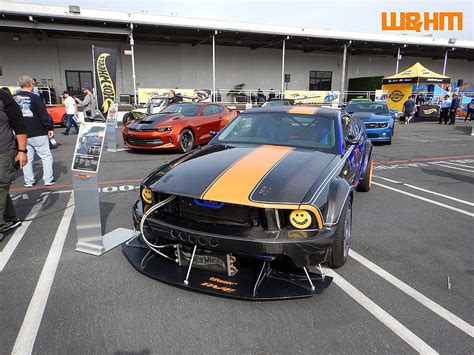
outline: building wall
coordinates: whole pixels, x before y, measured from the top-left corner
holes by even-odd
[[[133,89],[132,80],[131,57],[123,55],[123,50],[129,47],[127,43],[95,41],[79,39],[58,39],[21,34],[19,41],[13,41],[13,33],[0,33],[0,65],[4,74],[0,77],[0,85],[15,85],[17,78],[24,73],[38,79],[52,79],[58,93],[66,88],[65,70],[91,70],[92,64],[91,45],[117,48],[119,52],[117,67],[117,93],[132,93]],[[138,87],[212,88],[212,47],[208,45],[193,46],[186,44],[167,45],[157,44],[137,44],[135,52]],[[281,50],[264,48],[253,50],[249,48],[218,46],[216,50],[216,86],[220,89],[232,89],[236,84],[245,83],[247,88],[268,90],[272,88],[278,90],[281,86]],[[287,89],[296,89],[307,90],[309,85],[309,70],[333,71],[332,90],[340,90],[342,63],[342,54],[305,53],[301,51],[287,50],[285,72],[292,75]],[[393,56],[348,56],[348,78],[383,75],[394,74],[396,61]],[[455,81],[461,78],[466,82],[474,82],[473,63],[465,60],[449,60],[446,73]],[[419,61],[434,71],[442,72],[443,60],[433,60],[429,58],[418,58],[404,57],[400,63],[400,71]]]

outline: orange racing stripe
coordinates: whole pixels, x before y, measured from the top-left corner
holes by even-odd
[[[290,147],[263,145],[248,154],[231,166],[212,183],[200,197],[204,200],[215,201],[264,208],[287,209],[303,209],[311,211],[315,215],[317,224],[319,228],[323,227],[321,216],[319,212],[314,206],[294,204],[279,204],[250,201],[250,195],[254,189],[270,170],[296,148]]]
[[[288,113],[295,114],[302,114],[313,115],[316,111],[320,109],[320,107],[308,107],[303,106],[299,107],[300,106],[295,106],[288,111]]]

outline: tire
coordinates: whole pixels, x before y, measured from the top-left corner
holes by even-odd
[[[347,260],[349,252],[351,238],[352,232],[352,199],[350,196],[347,201],[341,214],[339,222],[336,229],[334,242],[332,247],[332,251],[331,255],[328,260],[328,264],[330,268],[338,268],[344,265]]]
[[[133,118],[132,114],[129,112],[127,113],[123,116],[123,124],[124,126],[128,124],[128,122],[132,120]]]
[[[370,190],[372,181],[373,165],[373,156],[371,156],[370,160],[368,163],[368,165],[365,170],[363,175],[362,180],[359,184],[358,189],[358,191],[364,192],[368,192]]]
[[[179,150],[181,153],[185,153],[191,151],[194,145],[194,137],[193,132],[189,129],[185,129],[180,133],[179,138]]]
[[[67,127],[67,116],[66,114],[62,116],[61,123],[61,127]]]

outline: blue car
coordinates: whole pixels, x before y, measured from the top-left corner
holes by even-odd
[[[385,102],[379,101],[374,102],[370,101],[350,101],[345,109],[345,111],[351,115],[355,119],[362,121],[367,131],[367,137],[374,142],[384,142],[391,145],[394,134],[394,128],[396,111],[391,111]]]

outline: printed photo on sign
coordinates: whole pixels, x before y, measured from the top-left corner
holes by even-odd
[[[98,172],[99,164],[105,137],[105,124],[101,123],[94,123],[86,122],[81,124],[76,145],[74,157],[72,166],[72,170],[76,171],[93,172]]]

